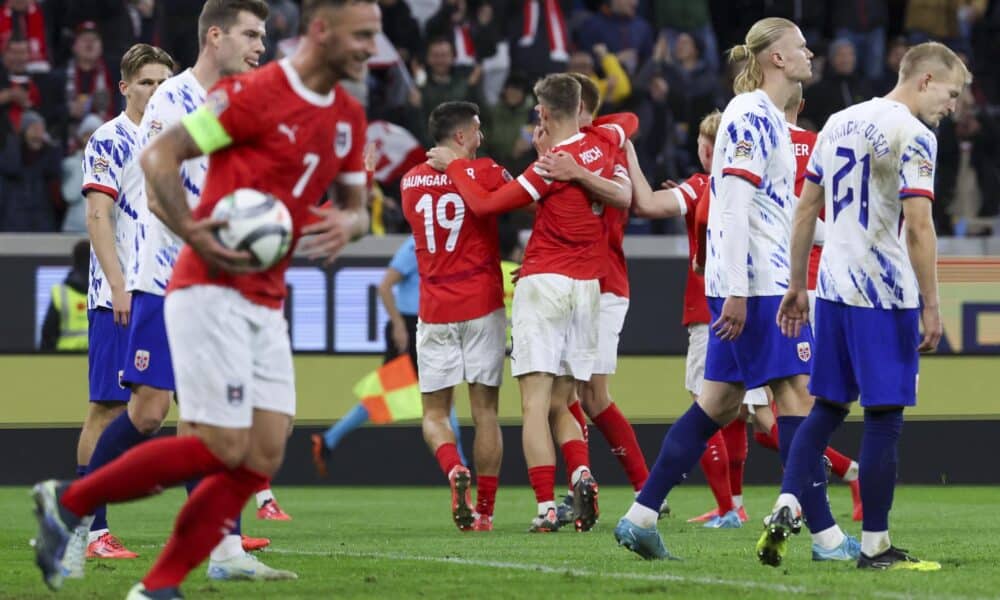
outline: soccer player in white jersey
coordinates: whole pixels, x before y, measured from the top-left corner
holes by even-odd
[[[138,218],[135,202],[138,191],[144,182],[138,163],[138,126],[151,95],[173,73],[174,61],[165,51],[145,44],[137,44],[129,49],[122,58],[119,88],[126,100],[125,111],[99,127],[90,138],[84,151],[82,192],[87,201],[87,225],[91,243],[88,313],[90,405],[78,444],[78,475],[85,475],[93,458],[95,468],[108,460],[94,449],[103,434],[117,439],[129,395],[129,391],[119,383],[129,322],[131,298],[126,290],[124,273],[129,260]],[[87,542],[87,556],[98,558],[133,558],[138,556],[127,549],[109,531],[104,506],[96,511]]]
[[[799,527],[799,514],[804,510],[807,519],[832,519],[825,497],[813,505],[803,491],[822,479],[821,453],[859,395],[865,415],[860,462],[860,483],[864,509],[859,568],[940,570],[940,563],[919,560],[891,544],[887,519],[892,504],[897,466],[897,448],[905,407],[916,405],[919,351],[934,351],[942,335],[936,271],[936,238],[931,214],[937,142],[931,128],[955,109],[957,99],[971,77],[961,60],[946,46],[931,42],[912,47],[902,58],[897,86],[885,97],[857,104],[829,117],[810,159],[805,185],[792,230],[791,279],[777,317],[783,333],[795,337],[808,322],[807,264],[817,216],[825,205],[825,247],[820,261],[816,308],[816,347],[810,389],[818,400],[795,436],[783,479],[782,492],[756,549],[763,564],[780,565],[790,535]]]
[[[115,437],[103,436],[95,452],[101,452],[102,464],[109,462],[137,444],[146,441],[160,429],[169,409],[171,394],[175,388],[173,370],[163,317],[164,293],[182,242],[149,211],[146,185],[139,185],[132,204],[140,217],[126,278],[126,289],[132,296],[130,329],[123,356],[124,361],[122,381],[132,389],[127,416],[118,419]],[[149,100],[138,131],[138,147],[143,148],[158,134],[204,103],[207,89],[224,76],[244,72],[254,68],[263,51],[264,23],[268,14],[267,4],[261,0],[208,0],[199,18],[200,55],[194,66],[164,82]],[[277,577],[282,573],[274,573],[245,552],[268,545],[266,539],[242,538],[238,518],[237,525],[212,554],[208,569],[209,576],[216,579]],[[207,156],[184,162],[180,172],[190,206],[198,204],[207,168]]]
[[[704,384],[696,403],[671,426],[647,481],[633,505],[614,530],[618,543],[648,559],[669,557],[656,526],[659,507],[671,488],[680,483],[704,452],[707,440],[737,416],[745,389],[770,384],[782,414],[779,430],[787,439],[808,412],[812,401],[806,388],[811,355],[811,334],[806,328],[798,339],[784,338],[774,322],[774,314],[788,283],[788,237],[794,206],[795,160],[782,108],[798,83],[811,77],[811,54],[798,27],[784,18],[764,18],[753,25],[742,44],[731,50],[731,59],[746,61],[734,85],[737,94],[724,111],[716,138],[710,184],[712,194],[709,218],[705,282],[712,322],[707,349]]]

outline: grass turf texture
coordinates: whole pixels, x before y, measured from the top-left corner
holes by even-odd
[[[739,530],[707,530],[684,520],[713,506],[707,488],[681,486],[670,496],[674,517],[659,522],[667,547],[684,561],[646,562],[615,544],[611,531],[632,500],[631,489],[610,487],[601,488],[602,520],[591,533],[525,534],[535,508],[529,488],[500,487],[495,532],[461,534],[450,522],[448,487],[433,488],[276,488],[280,503],[295,519],[290,522],[264,522],[256,520],[251,502],[244,513],[244,532],[272,538],[271,548],[257,555],[268,564],[297,572],[300,580],[274,583],[214,582],[206,578],[204,565],[196,569],[183,586],[186,597],[211,599],[369,597],[629,597],[651,595],[691,598],[860,597],[891,598],[966,598],[1000,596],[1000,523],[993,518],[998,492],[988,487],[900,487],[892,520],[894,542],[921,557],[942,562],[942,572],[859,572],[852,563],[811,563],[809,534],[792,537],[790,554],[779,570],[759,565],[752,550],[761,529],[760,518],[776,497],[775,487],[756,487],[743,490],[751,521]],[[184,494],[174,489],[157,498],[112,507],[109,516],[113,530],[140,559],[88,561],[86,580],[68,580],[58,596],[44,588],[28,541],[36,529],[27,488],[0,488],[0,513],[6,516],[0,535],[0,598],[120,598],[145,573],[165,540]],[[860,536],[860,524],[848,520],[849,496],[846,486],[834,483],[830,492],[835,514],[848,532]]]

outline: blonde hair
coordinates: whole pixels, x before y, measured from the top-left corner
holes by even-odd
[[[722,113],[717,109],[703,117],[699,125],[699,136],[703,136],[713,141],[715,140],[721,119]]]
[[[926,42],[911,47],[904,55],[900,63],[899,74],[899,81],[904,81],[928,71],[944,71],[961,75],[965,84],[971,84],[972,77],[967,67],[956,53],[943,44],[936,42]],[[927,63],[937,63],[934,66]]]
[[[769,17],[757,21],[750,29],[745,38],[745,43],[732,47],[729,52],[729,60],[734,63],[745,61],[744,65],[736,77],[734,83],[734,90],[737,94],[757,90],[764,82],[764,73],[757,56],[770,47],[774,43],[789,29],[796,28],[796,24],[790,20],[778,17]]]
[[[533,91],[540,104],[546,107],[556,119],[576,119],[581,100],[581,85],[573,76],[563,73],[554,73],[546,76],[535,84]]]
[[[566,73],[574,78],[581,86],[581,100],[585,108],[592,116],[596,116],[601,104],[601,94],[598,85],[588,76],[582,73],[576,72]]]

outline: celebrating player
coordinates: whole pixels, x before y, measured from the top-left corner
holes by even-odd
[[[615,170],[606,178],[580,165],[566,152],[542,154],[538,163],[555,181],[570,181],[582,186],[592,198],[607,200],[603,214],[607,225],[609,249],[607,274],[600,281],[601,291],[597,358],[591,380],[576,385],[578,400],[574,397],[569,409],[578,420],[586,442],[586,417],[590,418],[605,437],[636,492],[641,489],[648,475],[646,463],[632,426],[610,397],[609,379],[616,369],[618,341],[628,307],[629,285],[623,246],[624,231],[629,212],[611,205],[622,192],[621,183],[629,183],[625,153],[620,148],[616,154]],[[578,119],[580,128],[584,130],[592,125],[622,132],[627,138],[638,128],[637,118],[632,114],[610,115],[594,120],[600,105],[600,91],[592,79],[579,73],[570,73],[581,85],[582,110]],[[572,488],[558,508],[559,522],[563,524],[574,522],[573,504],[574,494]]]
[[[499,388],[503,377],[506,323],[496,217],[470,211],[448,176],[423,163],[406,172],[401,181],[402,208],[414,234],[420,282],[420,304],[416,340],[420,390],[423,398],[423,436],[450,483],[453,521],[460,530],[492,531],[493,510],[502,456],[502,439],[497,417]],[[477,105],[467,102],[445,102],[435,108],[429,116],[428,130],[437,145],[451,149],[457,158],[468,160],[467,173],[490,192],[512,179],[506,170],[488,158],[474,159],[482,139]],[[464,381],[468,382],[471,411],[476,433],[473,455],[476,472],[477,502],[474,510],[470,499],[471,473],[461,458],[449,417],[453,409],[453,388]]]
[[[971,76],[961,60],[946,46],[931,42],[912,47],[902,58],[897,85],[887,96],[862,103],[833,114],[820,134],[809,164],[806,184],[795,216],[791,249],[791,279],[776,317],[784,334],[795,337],[808,322],[807,266],[816,219],[825,204],[825,248],[819,265],[816,353],[810,387],[818,400],[794,438],[778,501],[756,548],[762,563],[777,566],[785,553],[789,535],[799,530],[802,511],[811,525],[836,527],[824,494],[814,498],[804,490],[825,487],[820,455],[858,397],[864,410],[864,429],[860,459],[860,484],[864,507],[859,568],[940,570],[940,563],[920,560],[891,544],[887,526],[896,480],[897,448],[905,407],[915,405],[919,352],[934,351],[942,335],[936,271],[936,238],[931,214],[937,141],[930,129],[955,110],[957,99]]]
[[[669,556],[656,527],[659,506],[671,488],[680,483],[705,450],[707,440],[738,415],[744,389],[770,384],[787,425],[778,429],[788,442],[812,403],[806,385],[811,355],[810,333],[807,327],[797,339],[784,338],[772,320],[788,279],[787,242],[794,201],[795,161],[782,109],[798,83],[811,77],[811,54],[797,25],[785,19],[768,17],[755,23],[746,36],[746,42],[731,51],[732,60],[747,60],[734,85],[738,94],[728,105],[721,120],[714,150],[710,188],[713,195],[709,216],[706,292],[713,320],[707,346],[704,387],[696,403],[670,427],[657,460],[640,495],[615,528],[617,542],[646,558],[665,558]]]
[[[69,532],[100,503],[135,499],[198,476],[204,478],[180,511],[172,537],[146,577],[130,591],[129,598],[179,598],[178,587],[190,570],[203,561],[229,528],[248,498],[280,466],[295,404],[293,365],[286,323],[280,307],[286,295],[284,278],[290,257],[263,272],[250,272],[250,253],[223,248],[212,231],[220,224],[207,218],[218,201],[238,188],[253,188],[272,195],[285,204],[292,216],[295,236],[312,234],[305,249],[309,256],[332,258],[348,241],[368,230],[362,152],[366,127],[363,109],[336,84],[343,77],[360,78],[366,61],[374,52],[382,16],[375,2],[340,0],[306,0],[303,5],[304,36],[293,57],[222,81],[212,93],[212,100],[155,138],[142,156],[142,165],[153,193],[151,209],[186,243],[177,260],[164,309],[176,370],[180,418],[195,425],[190,436],[159,438],[137,446],[93,474],[69,484],[49,480],[37,485],[34,492],[40,514],[35,556],[47,583],[56,588],[61,582],[61,559]],[[201,200],[192,214],[179,168],[182,162],[202,154],[212,155]],[[340,208],[316,208],[316,204],[333,181]]]
[[[582,187],[552,180],[537,162],[516,179],[490,194],[465,172],[469,161],[454,161],[454,152],[438,147],[428,153],[438,166],[447,166],[447,173],[469,208],[477,214],[500,213],[538,201],[538,209],[513,299],[513,331],[512,372],[519,382],[523,416],[522,443],[539,511],[529,530],[539,532],[557,531],[559,526],[554,498],[555,456],[549,418],[561,441],[571,441],[568,453],[563,445],[574,486],[576,528],[582,532],[591,529],[598,518],[597,485],[590,471],[588,451],[578,424],[567,408],[576,380],[589,381],[596,356],[599,303],[599,280],[606,272],[607,248],[600,200],[590,201]],[[580,132],[577,120],[581,107],[579,83],[569,75],[553,73],[535,84],[541,130],[553,142],[552,151],[565,150],[588,169],[613,172],[615,151],[626,141],[621,133]],[[623,182],[617,204],[627,208],[632,190]]]
[[[88,297],[90,406],[81,433],[78,448],[78,475],[84,475],[95,454],[95,447],[103,431],[122,414],[129,399],[129,390],[121,385],[119,368],[123,365],[131,307],[131,295],[126,289],[125,271],[130,259],[138,222],[136,200],[144,181],[138,162],[139,125],[151,95],[172,73],[175,65],[172,58],[163,50],[144,44],[137,44],[129,49],[122,58],[119,88],[127,101],[124,112],[96,129],[84,151],[82,192],[87,200],[87,225],[91,240],[90,281]],[[95,516],[88,535],[86,555],[97,558],[133,558],[138,556],[126,548],[109,532],[105,506],[95,509]],[[100,455],[96,454],[95,468],[108,461]]]

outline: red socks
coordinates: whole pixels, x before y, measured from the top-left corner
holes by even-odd
[[[707,479],[718,506],[718,515],[723,515],[733,509],[732,494],[728,469],[729,465],[729,459],[722,430],[718,430],[708,441],[707,448],[701,458],[700,465]]]
[[[729,460],[729,467],[730,487],[732,495],[742,495],[742,487],[745,464],[748,452],[748,442],[746,428],[746,421],[738,418],[721,430]]]
[[[226,469],[225,465],[216,458],[199,438],[194,436],[162,437],[137,445],[113,461],[71,484],[62,497],[61,502],[65,507],[78,516],[90,515],[100,504],[122,502],[148,496],[188,480],[203,477]],[[232,514],[239,512],[241,505]]]
[[[498,486],[498,476],[493,476],[477,475],[477,493],[476,512],[485,516],[492,516],[494,512],[495,499]]]
[[[269,478],[265,478],[257,487],[254,491],[255,494],[264,491],[271,489],[271,481]]]
[[[850,468],[852,460],[845,456],[833,448],[828,446],[825,451],[825,456],[831,461],[831,470],[837,477],[842,479]]]
[[[579,440],[570,440],[561,446],[570,487],[572,489],[573,484],[572,477],[574,472],[581,466],[589,468],[589,449],[586,442]]]
[[[194,490],[178,515],[173,532],[167,544],[143,582],[148,591],[179,586],[188,573],[208,557],[212,550],[233,527],[233,515],[238,515],[256,488],[268,479],[263,475],[240,466],[236,470],[220,472],[205,478]]]
[[[641,490],[648,476],[648,470],[632,426],[618,408],[615,403],[611,403],[607,408],[595,417],[593,421],[607,440],[613,453],[621,464],[635,492]]]
[[[589,433],[587,423],[587,419],[579,400],[575,400],[567,407],[577,422],[582,432],[584,442],[589,442]]]
[[[777,427],[777,423],[773,424],[769,433],[759,432],[760,431],[754,433],[754,439],[762,447],[775,451],[779,451]]]
[[[462,465],[462,461],[455,443],[444,443],[439,446],[435,452],[435,456],[439,463],[441,469],[447,477],[455,466]]]
[[[555,465],[544,465],[535,467],[528,469],[529,480],[530,484],[534,491],[537,503],[554,502],[555,469]]]

